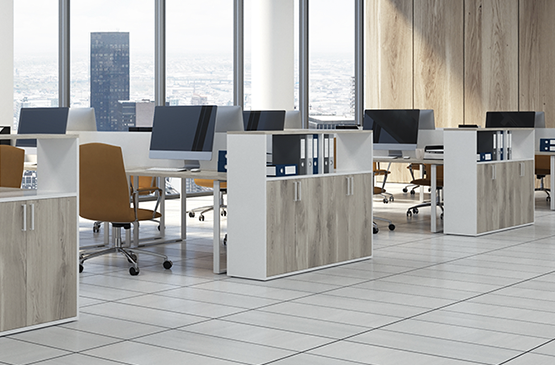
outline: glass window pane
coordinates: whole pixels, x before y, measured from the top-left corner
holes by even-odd
[[[58,0],[16,0],[14,4],[14,119],[13,127],[16,132],[21,107],[45,107],[58,106]]]
[[[203,104],[220,105],[233,105],[233,0],[227,0],[167,0],[166,5],[166,47],[167,51],[166,64],[166,98],[170,105],[199,105]]]
[[[354,1],[316,0],[311,0],[309,10],[309,113],[311,121],[311,127],[321,124],[354,121],[354,21]]]
[[[84,0],[72,0],[71,8],[71,107],[94,107],[98,130],[107,130],[125,131],[129,127],[152,123],[154,103],[154,5],[152,0],[121,0],[117,1],[99,0],[92,1]]]

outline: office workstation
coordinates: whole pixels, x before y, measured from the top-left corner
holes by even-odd
[[[141,112],[153,106],[203,104],[222,106],[235,105],[244,110],[297,110],[301,127],[325,128],[338,123],[362,125],[364,109],[433,109],[440,141],[421,142],[426,132],[420,128],[416,149],[406,154],[409,158],[384,156],[379,169],[386,169],[387,182],[374,185],[392,195],[369,194],[374,222],[377,215],[395,222],[395,231],[378,221],[380,232],[370,235],[373,258],[327,264],[332,247],[328,237],[312,239],[313,256],[300,247],[293,260],[291,244],[281,248],[257,225],[263,214],[275,218],[287,199],[315,210],[310,180],[344,180],[335,191],[355,212],[361,199],[357,173],[347,171],[316,175],[276,176],[284,166],[266,166],[273,143],[259,141],[262,132],[235,132],[228,137],[253,138],[266,156],[261,168],[250,172],[260,187],[288,185],[292,195],[283,199],[268,191],[263,205],[260,190],[237,201],[232,171],[209,180],[221,179],[226,218],[216,210],[182,218],[182,202],[173,188],[165,199],[139,194],[140,205],[150,209],[164,202],[164,224],[141,222],[139,247],[168,256],[174,266],[165,271],[159,258],[140,255],[140,275],[129,276],[130,263],[119,253],[87,260],[79,279],[79,321],[3,336],[0,342],[0,364],[187,363],[265,364],[446,363],[536,364],[553,362],[554,323],[552,319],[553,243],[555,232],[546,192],[535,191],[534,223],[509,230],[460,235],[430,233],[431,208],[418,205],[432,200],[426,183],[434,165],[437,177],[436,230],[445,232],[454,208],[450,193],[446,135],[469,142],[463,148],[470,167],[498,175],[512,173],[512,185],[524,178],[518,174],[528,168],[529,156],[481,163],[469,144],[482,133],[487,111],[545,111],[546,127],[553,127],[554,94],[550,51],[554,44],[552,21],[555,11],[551,0],[487,1],[309,1],[276,0],[196,2],[193,9],[180,1],[117,1],[105,5],[66,0],[37,5],[9,0],[0,4],[0,66],[0,123],[16,130],[20,107],[95,106],[99,129],[80,132],[80,139],[122,146],[123,160],[134,189],[143,187],[144,174],[186,176],[193,172],[151,172],[148,167],[179,167],[184,161],[149,158],[151,131],[126,132],[125,124],[146,128]],[[238,242],[234,220],[264,239],[267,259],[259,281],[213,273],[213,216],[221,221],[222,268],[230,272],[234,247],[247,247],[254,238]],[[79,246],[103,245],[110,229],[93,232],[93,221],[79,218]],[[209,192],[197,194],[188,179],[185,211],[217,203]],[[337,207],[319,206],[327,221],[344,222],[346,208],[336,199]],[[443,159],[427,159],[416,151],[434,145],[444,146]],[[482,182],[456,181],[458,198]],[[200,163],[200,174],[217,170],[218,157]],[[106,45],[109,38],[128,36],[129,43]],[[52,58],[33,58],[33,47]],[[506,125],[493,130],[518,134]],[[215,132],[214,145],[228,139]],[[304,271],[305,256],[316,265]],[[175,178],[168,182],[179,190],[182,181]],[[550,186],[548,169],[543,173],[546,189]],[[197,44],[211,56],[195,54]],[[291,215],[277,220],[290,227]],[[469,208],[460,222],[473,219]],[[410,182],[420,183],[412,196]],[[186,241],[181,240],[181,227],[186,227]],[[477,125],[483,128],[467,129],[457,125]],[[29,168],[38,168],[37,161],[27,161]],[[350,205],[351,191],[359,200]],[[372,150],[373,162],[382,151]],[[273,231],[275,224],[266,224],[264,230]],[[318,168],[324,157],[318,149]],[[279,251],[288,259],[279,263]],[[244,268],[255,266],[255,257]],[[284,237],[294,231],[281,229]],[[40,21],[51,18],[53,26]]]

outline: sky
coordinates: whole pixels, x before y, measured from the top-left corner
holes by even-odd
[[[154,44],[154,0],[71,0],[71,41],[72,55],[88,57],[91,31],[119,31],[130,32],[131,53],[153,54]],[[196,52],[200,53],[231,52],[233,29],[233,0],[166,0],[167,46],[168,54],[181,52],[185,53]],[[58,0],[14,0],[15,30],[14,48],[16,56],[31,53],[44,53],[57,55],[58,39]],[[354,36],[354,0],[310,0],[309,5],[310,42],[311,52],[353,52]],[[250,10],[252,0],[245,0],[245,38],[250,34]],[[296,10],[298,1],[294,0]]]

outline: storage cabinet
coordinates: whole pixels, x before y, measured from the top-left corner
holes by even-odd
[[[78,178],[77,153],[78,143],[76,137],[65,135],[30,135],[29,138],[39,138],[37,145],[38,154],[37,165],[38,184],[36,190],[0,188],[0,281],[0,335],[4,335],[58,323],[68,322],[76,319],[78,314],[78,286],[77,269],[78,231],[77,184]],[[15,139],[15,136],[5,135],[0,138]]]
[[[299,271],[371,255],[372,222],[371,218],[372,206],[372,174],[324,176],[291,180],[267,181],[267,276],[271,277],[289,272]]]
[[[446,130],[444,135],[445,147],[445,218],[445,234],[479,235],[534,223],[534,129],[506,129],[501,131],[505,139],[504,146],[511,147],[511,153],[500,153],[499,144],[495,155],[499,158],[489,161],[479,161],[476,152],[478,135],[482,133],[493,134],[491,129],[483,130]],[[509,136],[511,140],[508,144]]]
[[[263,280],[352,261],[370,258],[372,254],[372,195],[373,191],[372,166],[372,148],[371,131],[357,132],[350,131],[341,133],[336,134],[337,148],[336,153],[337,169],[332,173],[278,177],[266,177],[265,172],[268,135],[275,132],[258,132],[234,133],[228,135],[228,264],[227,269],[228,275]],[[285,131],[277,133],[309,134],[307,131]],[[319,133],[311,130],[310,134]]]
[[[3,234],[0,238],[0,265],[2,272],[0,276],[0,332],[50,322],[77,315],[77,290],[76,279],[77,271],[76,222],[77,218],[76,197],[71,198],[45,199],[0,203],[0,214],[4,219],[0,223],[0,228]],[[22,264],[13,266],[18,262]]]

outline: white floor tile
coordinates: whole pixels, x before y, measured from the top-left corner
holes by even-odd
[[[43,360],[45,360],[69,354],[69,352],[62,350],[27,342],[17,340],[9,338],[0,338],[0,361],[9,364],[15,365],[26,364]]]

